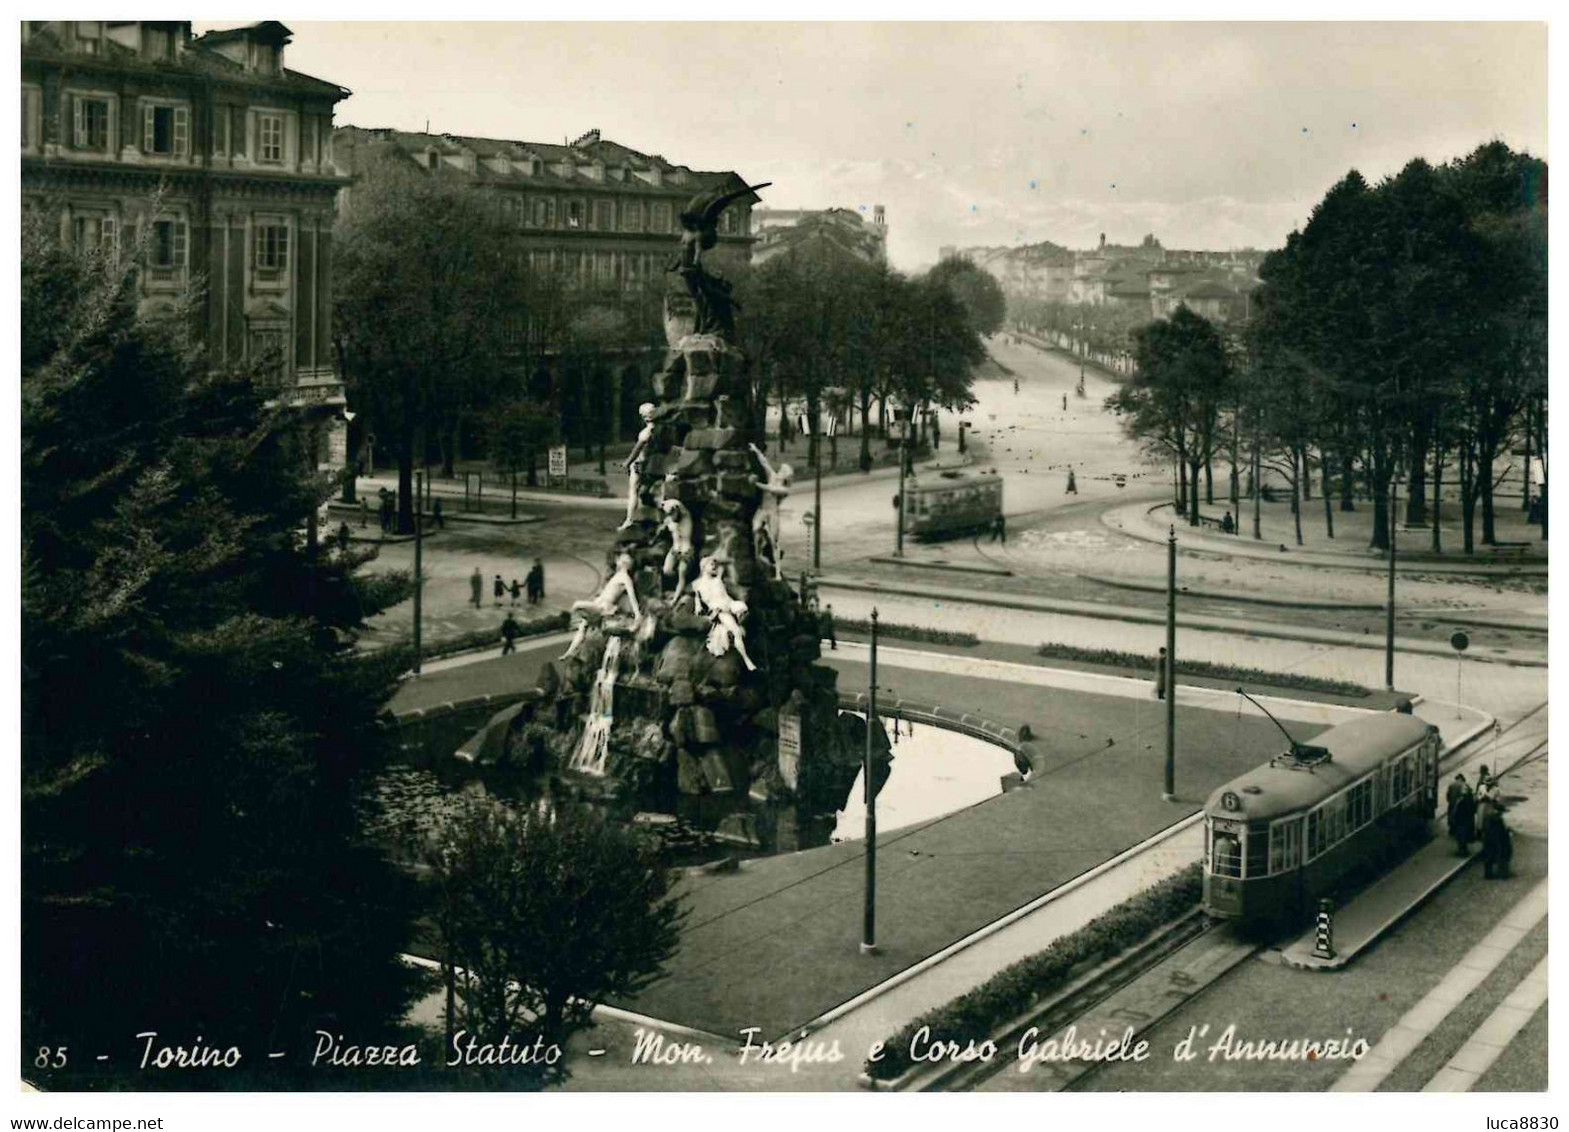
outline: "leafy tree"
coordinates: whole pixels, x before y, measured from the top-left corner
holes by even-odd
[[[676,949],[683,913],[671,895],[672,874],[636,835],[588,810],[516,811],[487,798],[472,799],[426,846],[425,857],[435,898],[432,915],[453,992],[450,999],[459,1016],[447,1024],[494,1043],[507,1035],[536,1035],[563,1048],[569,1035],[588,1024],[594,1007],[608,999],[630,997],[656,979]]]
[[[1007,311],[1007,303],[1000,284],[991,275],[968,260],[956,257],[941,261],[927,273],[926,279],[930,284],[947,286],[963,306],[970,326],[976,333],[983,336],[995,333],[1002,327]]]
[[[1228,401],[1229,362],[1224,342],[1212,323],[1180,305],[1169,320],[1150,323],[1134,334],[1138,372],[1106,400],[1107,408],[1121,417],[1124,429],[1153,453],[1177,458],[1194,489],[1189,495],[1189,522],[1197,526],[1199,504],[1197,488],[1198,472],[1211,457],[1220,439],[1220,411]]]
[[[361,654],[345,646],[360,618],[401,597],[406,587],[360,583],[354,571],[370,554],[307,550],[301,529],[331,488],[308,467],[298,420],[269,380],[209,369],[188,337],[189,311],[162,320],[140,317],[134,256],[81,255],[59,246],[57,218],[46,214],[27,220],[22,237],[22,891],[24,1028],[42,1044],[107,1049],[148,1028],[187,1043],[198,1034],[260,1049],[288,1043],[328,1013],[346,1029],[378,1030],[401,1020],[417,984],[397,956],[409,932],[409,885],[358,837],[357,780],[383,747],[376,717],[408,659],[398,651]]]
[[[445,460],[448,475],[456,448],[455,435],[466,414],[489,400],[508,375],[507,359],[522,336],[524,276],[518,252],[497,235],[495,218],[483,198],[464,183],[390,155],[371,162],[353,189],[352,206],[341,212],[337,232],[335,333],[341,365],[352,402],[361,407],[377,434],[391,436],[399,467],[399,530],[413,530],[413,467],[431,436],[446,437]]]
[[[526,472],[527,486],[537,485],[537,470],[540,453],[556,442],[559,434],[559,421],[549,407],[530,400],[518,400],[500,406],[491,415],[486,441],[492,464],[500,474],[510,475],[513,486],[512,514],[516,518],[516,477],[519,472]]]

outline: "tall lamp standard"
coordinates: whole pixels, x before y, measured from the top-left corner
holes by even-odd
[[[910,423],[903,409],[897,411],[896,420],[900,430],[899,453],[899,488],[897,502],[898,508],[895,557],[903,557],[903,551],[906,515],[906,477],[907,455],[910,431]]]
[[[422,562],[422,510],[420,503],[424,486],[423,481],[424,475],[423,470],[415,470],[416,481],[414,518],[415,534],[414,589],[414,619],[413,642],[414,653],[413,672],[417,675],[421,673],[422,651],[422,593],[423,585]]]
[[[876,712],[876,672],[878,613],[874,606],[871,613],[871,637],[868,705],[862,775],[865,812],[865,875],[863,921],[863,938],[859,947],[862,954],[875,954],[877,950],[875,939],[876,834],[876,790],[873,783],[874,765],[873,728],[880,726]]]
[[[1391,475],[1388,509],[1388,568],[1386,611],[1386,638],[1385,681],[1387,690],[1394,691],[1394,661],[1395,585],[1397,549],[1396,544],[1396,514],[1398,487],[1398,475]]]
[[[1176,564],[1177,542],[1174,525],[1169,526],[1167,563],[1168,567],[1165,670],[1162,675],[1165,694],[1165,759],[1163,801],[1175,801],[1175,704],[1176,696],[1175,673],[1176,635]]]

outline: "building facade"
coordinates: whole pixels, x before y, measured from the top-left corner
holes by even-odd
[[[348,90],[284,67],[290,29],[272,21],[192,37],[190,22],[32,21],[22,26],[21,188],[24,205],[58,212],[62,238],[82,246],[141,247],[140,285],[144,310],[173,309],[177,301],[194,295],[201,336],[213,363],[274,366],[286,398],[335,410],[344,403],[331,348],[332,224],[340,178],[331,157],[333,112]],[[340,459],[342,428],[331,428],[332,451],[318,451],[321,460]]]
[[[824,210],[797,210],[759,209],[752,215],[758,242],[753,252],[753,262],[757,264],[812,244],[826,244],[839,251],[872,265],[887,265],[887,226],[884,205],[872,206],[870,221],[858,210],[837,207]]]

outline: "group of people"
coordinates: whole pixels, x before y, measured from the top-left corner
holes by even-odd
[[[1504,807],[1498,795],[1497,782],[1485,765],[1479,768],[1477,783],[1474,790],[1462,773],[1457,773],[1446,790],[1446,809],[1449,834],[1456,843],[1458,855],[1469,855],[1471,843],[1480,839],[1485,879],[1502,879],[1508,876],[1511,847],[1510,834],[1502,816]]]
[[[378,509],[381,531],[387,534],[398,533],[398,493],[385,487],[378,489]],[[430,520],[435,528],[444,529],[443,503],[440,497],[435,497],[431,502]],[[361,499],[361,526],[365,526],[364,519],[366,503]]]

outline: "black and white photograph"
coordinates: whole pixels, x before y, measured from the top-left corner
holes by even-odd
[[[1548,1026],[1549,34],[1546,12],[1157,14],[943,11],[328,9],[258,19],[20,20],[19,397],[16,586],[13,988],[19,1077],[3,1114],[11,1128],[146,1129],[510,1126],[570,1118],[670,1125],[961,1118],[913,1094],[975,1094],[973,1117],[1145,1128],[1243,1118],[1281,1128],[1553,1129]]]

